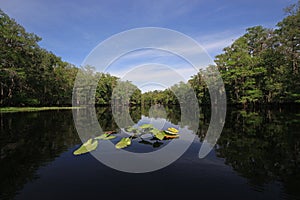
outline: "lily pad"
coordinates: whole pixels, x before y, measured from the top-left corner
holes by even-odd
[[[157,131],[154,135],[157,139],[162,140],[165,138],[166,134],[164,132],[160,131],[158,133]]]
[[[89,139],[88,141],[81,145],[81,147],[80,147],[75,151],[72,153],[75,155],[79,155],[90,152],[96,149],[98,145],[98,141],[96,140],[93,141],[93,139]]]
[[[149,132],[153,134],[157,139],[162,140],[164,139],[165,133],[164,132],[159,130],[155,128],[153,128],[153,129],[149,131]]]
[[[124,131],[128,133],[132,133],[133,134],[132,137],[136,137],[135,138],[141,134],[141,131],[138,129],[134,127],[128,126],[130,127],[124,128]]]
[[[118,149],[121,149],[126,147],[130,145],[131,145],[131,139],[129,138],[123,138],[114,146]]]
[[[161,131],[155,128],[152,129],[148,132],[155,134],[161,132]]]
[[[129,126],[124,129],[126,132],[132,132],[137,129],[131,126]]]
[[[165,135],[165,137],[163,138],[170,139],[178,138],[180,136],[177,134],[175,135]]]
[[[139,127],[142,129],[153,128],[153,125],[151,124],[144,124]]]
[[[178,134],[168,130],[165,130],[164,132],[169,135],[178,135]]]
[[[172,127],[168,128],[168,131],[170,131],[174,133],[178,133],[179,131],[175,128]]]

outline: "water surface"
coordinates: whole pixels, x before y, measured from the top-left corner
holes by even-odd
[[[117,171],[102,164],[90,154],[75,157],[72,152],[79,147],[81,143],[74,126],[72,111],[50,111],[23,113],[0,113],[0,199],[75,199],[130,198],[185,198],[195,197],[200,198],[223,199],[231,198],[238,199],[300,199],[300,172],[300,112],[294,108],[261,109],[249,111],[238,110],[229,108],[224,129],[213,151],[205,159],[199,159],[198,154],[202,140],[205,136],[209,123],[210,115],[207,109],[201,108],[201,118],[195,140],[182,157],[169,166],[158,171],[142,174],[133,174]],[[97,108],[97,114],[99,123],[104,130],[113,130],[118,128],[113,119],[110,108]],[[164,119],[168,124],[176,127],[180,122],[180,109],[176,107],[165,108]],[[164,143],[160,145],[146,144],[137,140],[126,150],[138,152],[149,152],[163,147]],[[131,111],[131,117],[135,123],[141,123],[141,120],[150,119],[148,109],[134,108]]]

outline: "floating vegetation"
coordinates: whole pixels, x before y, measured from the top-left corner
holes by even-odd
[[[79,155],[92,151],[96,149],[98,145],[98,140],[111,140],[117,138],[117,136],[112,134],[124,132],[131,134],[131,136],[129,137],[124,137],[120,139],[118,143],[115,144],[115,148],[118,149],[122,149],[127,147],[131,145],[133,139],[138,138],[140,139],[139,143],[142,144],[151,145],[155,148],[159,147],[164,143],[159,141],[172,139],[179,138],[178,130],[176,128],[170,127],[166,129],[168,130],[160,130],[156,128],[151,124],[144,124],[138,127],[129,126],[125,128],[118,132],[114,131],[107,131],[101,135],[98,136],[90,139],[79,148],[72,154],[77,155]],[[141,137],[146,134],[150,134],[154,137],[150,140],[156,140],[155,142],[151,142],[146,140]]]
[[[157,139],[162,140],[164,139],[165,135],[165,133],[164,132],[154,128],[155,129],[153,129],[148,132],[151,132]]]
[[[171,132],[173,131],[165,130],[164,132],[169,135],[177,135],[177,133]]]
[[[174,139],[179,137],[179,135],[165,135],[165,137],[163,138],[168,139]]]
[[[176,129],[172,127],[170,127],[169,129],[168,127],[168,131],[170,131],[174,133],[177,133],[180,132]]]
[[[131,145],[131,139],[129,138],[123,138],[114,146],[118,149],[121,149],[126,147],[130,145]]]
[[[151,124],[144,124],[142,125],[138,128],[144,129],[153,128],[153,125]]]
[[[83,144],[75,151],[74,152],[73,154],[76,155],[80,155],[85,153],[90,152],[96,149],[98,145],[98,141],[97,140],[89,139],[88,141]]]
[[[157,138],[157,139],[162,140],[166,137],[166,134],[162,131],[159,132],[153,135]]]

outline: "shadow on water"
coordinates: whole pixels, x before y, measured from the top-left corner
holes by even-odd
[[[68,111],[46,111],[44,112],[16,113],[0,113],[0,193],[0,197],[10,199],[15,195],[16,191],[20,190],[26,183],[38,178],[36,170],[42,166],[52,161],[62,153],[66,151],[71,147],[81,142],[76,134],[73,126],[72,113]]]
[[[255,189],[262,190],[267,183],[278,181],[282,183],[286,194],[294,195],[300,197],[299,187],[300,183],[300,115],[294,107],[289,109],[282,109],[274,110],[266,109],[249,112],[241,110],[236,110],[227,115],[226,123],[221,136],[215,149],[217,157],[225,158],[225,164],[229,165],[242,176],[248,179],[248,183]]]
[[[298,188],[300,184],[300,112],[295,109],[284,108],[278,109],[263,109],[247,111],[228,108],[225,126],[214,150],[210,155],[222,165],[230,167],[232,172],[220,175],[213,175],[221,180],[226,176],[244,178],[253,197],[259,192],[263,198],[268,198],[263,195],[266,190],[279,191],[279,198],[295,199],[300,197],[300,192]],[[20,113],[0,113],[0,199],[10,199],[22,196],[25,187],[40,180],[43,174],[38,173],[39,169],[48,166],[65,153],[69,154],[68,163],[84,162],[87,158],[83,156],[78,160],[71,155],[73,150],[78,147],[81,142],[76,132],[71,111],[46,111],[44,112]],[[154,173],[150,173],[153,178],[169,177],[168,174],[172,174],[175,166],[182,171],[184,175],[177,174],[177,179],[163,179],[162,183],[180,185],[184,189],[195,188],[196,184],[192,181],[183,186],[180,181],[183,177],[188,180],[193,180],[193,176],[202,178],[201,183],[210,182],[204,178],[201,172],[189,173],[195,168],[203,169],[203,163],[208,159],[198,160],[197,155],[201,142],[204,138],[210,122],[210,108],[201,108],[199,127],[196,140],[187,152],[171,166]],[[104,131],[119,129],[114,120],[110,107],[100,107],[96,109],[99,123]],[[180,121],[180,109],[173,107],[164,107],[165,117],[168,122],[177,125]],[[138,123],[143,117],[149,117],[149,108],[132,107],[129,112],[134,123]],[[103,167],[107,178],[115,177],[116,172]],[[235,187],[227,186],[225,181],[225,188],[228,193],[239,193]],[[132,182],[138,177],[128,174],[118,173],[119,177],[131,177]],[[189,157],[191,165],[184,164]],[[141,142],[147,149],[150,144]],[[108,181],[106,190],[111,185]],[[140,175],[145,178],[149,175]],[[204,168],[208,174],[209,169]],[[240,193],[240,197],[246,194]],[[206,188],[210,190],[215,188]]]

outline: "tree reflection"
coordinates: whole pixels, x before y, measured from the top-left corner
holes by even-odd
[[[290,110],[288,109],[262,109],[250,111],[232,109],[228,109],[225,126],[215,148],[216,155],[221,158],[224,158],[226,164],[230,166],[241,176],[247,178],[250,186],[257,187],[262,187],[266,184],[278,181],[282,183],[287,194],[293,194],[296,196],[300,196],[298,185],[300,185],[300,136],[299,132],[300,128],[300,116],[295,107]],[[36,172],[38,168],[53,160],[64,152],[76,145],[81,143],[74,126],[72,111],[46,111],[42,112],[24,113],[0,114],[0,198],[8,199],[12,199],[17,191],[19,191],[27,182],[37,178]],[[118,127],[113,118],[111,107],[96,107],[96,114],[100,125],[103,131],[116,130]],[[210,121],[210,108],[203,106],[200,110],[200,115],[199,128],[197,134],[201,141],[205,137]],[[166,120],[176,125],[180,122],[181,112],[179,107],[173,106],[170,107],[164,106],[164,113],[157,113],[157,117],[163,114],[166,116]],[[139,122],[143,116],[149,116],[149,111],[150,107],[132,107],[128,110],[134,123]],[[144,149],[158,149],[164,146],[163,141],[151,140],[140,140],[138,143],[142,145]],[[77,119],[84,124],[90,119]],[[120,108],[119,113],[120,115],[125,108]],[[79,112],[84,112],[87,110],[83,110]]]
[[[282,181],[288,193],[299,194],[299,190],[294,187],[300,184],[300,151],[299,122],[300,118],[296,114],[289,111],[288,112],[267,110],[262,110],[255,112],[248,112],[243,110],[241,111],[232,111],[227,117],[224,129],[215,149],[217,156],[224,158],[226,164],[231,166],[241,175],[249,180],[249,184],[254,185],[263,185],[272,181]]]
[[[179,107],[175,105],[165,106],[157,104],[159,106],[163,106],[166,116],[166,120],[172,123],[173,124],[179,124],[181,115],[181,112],[180,107]],[[144,105],[142,108],[142,115],[145,116],[149,117],[149,113],[151,106],[149,105]],[[161,116],[161,114],[156,112],[157,116]]]
[[[38,168],[46,163],[51,161],[69,148],[81,142],[74,129],[72,117],[72,113],[69,111],[52,111],[50,112],[18,113],[8,114],[0,114],[0,164],[0,199],[13,199],[15,192],[21,189],[25,183],[38,177],[35,173]]]
[[[114,119],[112,112],[112,108],[110,107],[97,107],[96,110],[98,121],[103,131],[117,130],[119,128]],[[119,106],[121,107],[114,108],[117,115],[123,115],[123,113],[125,109],[129,109],[129,114],[134,123],[136,123],[140,120],[142,116],[141,107],[139,106],[130,107],[126,106]],[[125,118],[121,117],[120,119],[127,120],[129,119]],[[125,124],[127,123],[125,122],[120,122]]]

